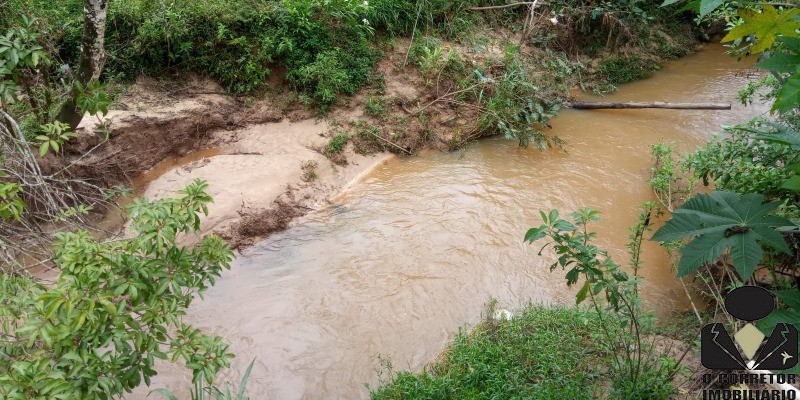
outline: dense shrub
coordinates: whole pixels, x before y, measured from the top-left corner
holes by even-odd
[[[600,327],[594,314],[577,309],[528,306],[518,316],[510,320],[490,320],[470,331],[461,330],[448,348],[436,362],[429,365],[420,373],[400,372],[393,376],[393,381],[371,391],[371,398],[375,400],[410,399],[501,399],[524,398],[546,399],[555,398],[593,398],[597,390],[596,369],[600,353],[587,338],[597,338]]]
[[[141,73],[155,75],[171,72],[196,72],[210,75],[232,93],[250,92],[264,88],[271,69],[277,64],[286,65],[287,80],[303,93],[323,107],[333,104],[339,94],[351,94],[368,82],[376,60],[369,38],[373,31],[367,19],[368,2],[345,0],[330,1],[308,0],[254,2],[242,0],[177,0],[165,3],[145,0],[121,0],[110,2],[106,36],[108,57],[105,67],[106,77],[131,79]],[[43,21],[53,31],[52,40],[64,62],[76,65],[79,53],[82,25],[82,1],[70,0],[50,4],[32,0],[14,0]]]
[[[614,84],[619,84],[626,83],[645,78],[653,71],[659,68],[659,65],[655,62],[638,57],[633,56],[625,58],[618,56],[611,56],[603,59],[597,66],[597,71],[607,83]]]
[[[756,120],[747,124],[728,128],[706,145],[687,155],[683,161],[684,165],[692,170],[693,174],[707,185],[713,182],[715,189],[745,193],[755,192],[764,194],[768,198],[793,197],[793,191],[781,186],[794,172],[783,167],[800,161],[800,156],[791,147],[778,144],[770,140],[771,136],[781,132],[777,129],[772,133],[761,133],[774,131],[769,125],[764,126]]]

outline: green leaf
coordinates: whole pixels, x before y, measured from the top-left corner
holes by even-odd
[[[783,52],[779,52],[771,55],[770,57],[763,60],[756,64],[756,67],[766,70],[782,73],[790,73],[795,71],[799,63],[800,65],[800,55]]]
[[[725,252],[728,246],[728,241],[721,235],[702,235],[681,249],[681,257],[677,269],[678,278],[684,276],[694,271],[701,266],[715,261],[721,255]]]
[[[753,53],[759,53],[771,47],[776,41],[778,36],[784,36],[797,37],[796,29],[800,28],[800,24],[792,19],[800,12],[800,9],[785,10],[780,12],[773,6],[769,5],[764,5],[761,13],[748,9],[744,8],[738,9],[738,14],[745,21],[741,24],[730,30],[726,36],[722,38],[721,42],[728,42],[751,35],[755,36],[757,43],[753,44],[749,50]]]
[[[786,48],[797,54],[800,54],[800,38],[787,36],[782,36],[777,39],[781,42],[786,46]]]
[[[543,225],[538,228],[533,228],[529,229],[525,235],[524,240],[526,242],[533,242],[544,237],[545,237],[545,233],[547,229],[547,226]]]
[[[48,152],[50,144],[49,140],[44,142],[40,145],[39,152],[39,156],[42,157]]]
[[[779,110],[779,111],[784,112],[789,111],[800,105],[800,73],[796,73],[784,82],[777,94],[775,102],[773,106],[773,111]]]
[[[772,293],[791,309],[800,311],[800,291],[793,289],[783,290],[773,291]],[[800,323],[800,320],[796,321]]]
[[[800,176],[793,176],[782,183],[781,188],[798,191],[800,191]]]
[[[727,0],[702,0],[700,4],[700,17],[704,17],[708,14],[712,12]]]
[[[760,261],[761,249],[759,242],[774,249],[785,252],[789,250],[782,236],[772,228],[791,224],[789,220],[767,215],[779,207],[778,202],[764,203],[764,195],[751,193],[742,196],[736,193],[716,191],[709,195],[699,195],[692,198],[676,209],[669,221],[653,235],[652,240],[663,242],[688,238],[692,240],[682,249],[681,259],[678,266],[678,275],[683,276],[692,272],[704,264],[713,262],[730,247],[734,266],[743,279],[748,279]]]
[[[255,359],[253,359],[246,370],[244,374],[240,383],[240,389],[238,393],[237,399],[244,399],[244,395],[246,384],[250,374],[255,361]]]
[[[750,246],[747,244],[755,242],[756,233],[752,230],[745,233],[732,235],[728,240],[730,247],[730,257],[733,265],[740,277],[750,277],[755,270],[762,256],[762,250],[760,246]]]
[[[165,397],[166,399],[171,400],[177,400],[177,397],[167,390],[165,389],[156,389],[148,393],[148,398],[151,393],[157,393]]]
[[[576,229],[576,228],[573,224],[568,221],[564,220],[558,220],[553,226],[560,231],[572,231]]]
[[[556,222],[557,219],[559,215],[559,213],[557,209],[552,209],[549,214],[548,219],[551,224]]]
[[[782,145],[800,148],[800,131],[795,130],[788,126],[782,124],[770,123],[769,125],[775,130],[773,131],[752,130],[752,132],[756,134],[755,139],[762,140],[768,142],[781,144]],[[791,165],[786,168],[790,169],[794,167]]]
[[[589,288],[590,288],[590,284],[589,280],[586,280],[584,284],[581,289],[580,289],[576,295],[576,304],[579,304],[585,300],[587,296]]]

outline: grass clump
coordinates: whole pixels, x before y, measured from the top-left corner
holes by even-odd
[[[627,58],[619,56],[610,56],[601,60],[597,67],[597,71],[607,83],[613,85],[627,83],[648,77],[652,71],[659,70],[659,64],[639,57],[632,56]]]
[[[329,153],[341,153],[344,149],[349,139],[348,133],[344,132],[340,132],[333,136],[328,144],[327,148]]]
[[[398,372],[392,382],[371,391],[371,400],[412,399],[447,399],[576,398],[594,398],[598,388],[597,371],[598,351],[589,339],[599,335],[600,327],[597,315],[577,308],[556,307],[548,308],[537,305],[528,305],[521,313],[510,320],[489,320],[469,332],[461,331],[439,361],[427,367],[420,373]]]
[[[301,163],[302,177],[301,175],[302,180],[306,182],[310,182],[316,180],[318,176],[316,170],[318,163],[314,160],[306,160]]]
[[[385,118],[388,112],[387,107],[386,101],[383,97],[377,96],[370,96],[365,100],[364,110],[365,114],[373,117],[381,119]]]

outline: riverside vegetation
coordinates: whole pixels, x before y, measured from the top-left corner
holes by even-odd
[[[481,136],[497,134],[540,148],[558,146],[561,140],[547,132],[548,122],[564,105],[573,86],[598,92],[613,91],[616,85],[645,77],[664,60],[686,54],[697,39],[686,22],[695,15],[702,19],[732,15],[721,1],[696,1],[677,14],[678,5],[663,7],[641,0],[523,2],[511,4],[503,1],[383,0],[188,1],[100,0],[69,1],[11,0],[0,6],[0,137],[0,384],[0,399],[113,399],[151,380],[156,359],[181,360],[193,373],[196,397],[233,398],[213,385],[215,375],[233,356],[222,341],[180,321],[195,296],[210,287],[231,262],[233,254],[221,239],[210,234],[194,246],[181,245],[180,238],[196,231],[210,201],[202,181],[191,183],[176,199],[136,200],[129,210],[136,236],[128,239],[93,237],[93,216],[114,206],[111,200],[127,190],[99,186],[88,176],[79,176],[62,160],[76,145],[75,129],[85,113],[98,118],[100,144],[114,137],[113,129],[104,118],[118,93],[140,73],[164,78],[175,72],[210,75],[229,92],[245,99],[291,91],[297,104],[324,114],[366,90],[365,116],[334,134],[325,152],[334,160],[351,141],[357,150],[411,153],[425,145],[437,145],[436,135],[446,130],[446,146],[452,149]],[[533,241],[547,237],[559,244],[571,284],[585,279],[578,300],[589,300],[593,310],[531,308],[509,321],[490,320],[470,334],[463,334],[435,369],[418,376],[401,373],[393,383],[372,393],[379,399],[427,393],[436,398],[513,393],[547,394],[569,389],[576,394],[604,394],[633,398],[663,397],[672,394],[669,378],[680,372],[677,361],[664,357],[646,337],[653,320],[639,305],[635,280],[594,246],[586,226],[597,214],[585,209],[568,222],[552,212],[525,239]],[[755,5],[738,10],[744,23],[731,28],[730,36],[766,59],[759,65],[775,73],[742,95],[749,100],[769,87],[785,124],[754,123],[740,129],[771,148],[795,149],[796,71],[788,67],[798,55],[792,9]],[[419,79],[428,102],[388,103],[380,62],[387,58],[396,70]],[[792,219],[797,206],[787,200],[797,188],[794,163],[776,155],[764,170],[782,170],[788,186],[765,194],[785,201],[779,210]],[[557,322],[574,328],[574,334],[536,358],[519,359],[522,350],[548,340]],[[749,140],[722,152],[752,164],[769,163],[748,146]],[[695,170],[714,180],[719,176],[710,152],[695,156]],[[654,206],[648,205],[629,248],[635,261]],[[609,386],[597,379],[604,367],[619,373]],[[43,282],[35,269],[57,270],[55,281]],[[388,53],[400,43],[408,43],[403,58],[392,59]],[[286,85],[269,86],[271,73],[284,75]],[[560,377],[557,383],[530,382],[532,376]],[[588,337],[596,339],[591,346],[573,347]],[[762,30],[765,19],[780,30]],[[731,178],[731,190],[746,179]],[[778,293],[790,306],[795,297]],[[243,399],[244,380],[235,391]],[[664,240],[681,239],[677,230]],[[785,260],[770,251],[770,260]],[[672,175],[662,184],[673,185]]]
[[[800,214],[798,204],[800,185],[798,118],[800,100],[797,83],[800,62],[798,6],[790,4],[776,5],[745,1],[737,4],[711,0],[684,2],[666,0],[665,5],[681,3],[684,10],[695,10],[698,22],[720,19],[728,22],[723,42],[729,43],[732,56],[754,54],[760,59],[756,67],[769,72],[767,76],[741,90],[741,101],[746,104],[755,100],[772,103],[772,115],[728,127],[707,145],[687,154],[677,156],[675,144],[656,143],[652,149],[654,161],[650,183],[659,203],[647,203],[629,243],[632,277],[621,271],[616,263],[591,243],[586,223],[596,220],[596,210],[580,210],[572,214],[572,222],[560,218],[557,209],[540,215],[546,224],[530,230],[524,238],[531,243],[547,237],[560,258],[550,269],[566,269],[567,285],[581,284],[576,303],[590,299],[592,315],[598,319],[587,336],[604,338],[581,343],[595,351],[576,355],[567,333],[567,346],[550,348],[556,355],[544,355],[585,369],[584,381],[576,383],[558,369],[562,364],[553,361],[554,370],[525,374],[525,382],[514,378],[532,364],[524,357],[486,358],[482,352],[500,347],[502,354],[527,355],[536,351],[505,337],[523,329],[530,341],[545,339],[557,317],[530,325],[531,314],[542,315],[538,306],[528,306],[514,319],[493,326],[490,336],[484,323],[468,334],[460,334],[442,358],[419,374],[399,373],[395,381],[373,392],[373,398],[402,398],[409,394],[416,398],[459,398],[465,392],[471,397],[489,398],[506,388],[538,398],[554,398],[547,387],[555,380],[566,394],[578,389],[577,397],[604,397],[633,399],[672,398],[678,394],[672,383],[689,348],[675,359],[655,344],[653,328],[657,322],[640,308],[636,287],[640,245],[651,216],[671,212],[671,219],[651,237],[673,252],[677,276],[695,275],[696,288],[711,306],[702,310],[695,308],[696,321],[690,324],[697,333],[703,323],[724,320],[734,332],[743,323],[728,316],[722,307],[724,294],[738,286],[750,284],[766,286],[779,300],[781,308],[757,324],[763,332],[770,332],[777,322],[800,322],[799,250],[798,245]],[[607,367],[612,379],[610,385],[601,384],[590,371],[599,364]],[[579,309],[561,309],[580,322],[587,311]],[[500,379],[478,378],[481,369],[489,369]],[[715,185],[712,194],[698,194],[698,185]],[[755,271],[762,271],[765,278],[756,278]]]

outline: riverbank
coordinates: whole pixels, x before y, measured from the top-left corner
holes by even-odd
[[[622,394],[614,381],[626,378],[609,374],[608,366],[612,364],[603,334],[603,324],[619,324],[610,313],[601,318],[593,311],[563,306],[545,306],[528,304],[514,313],[502,313],[489,307],[481,323],[468,330],[460,330],[451,343],[439,357],[417,373],[393,371],[391,363],[386,363],[380,386],[370,388],[370,399],[375,400],[486,398],[574,399],[661,399],[694,398],[690,393],[698,390],[694,381],[688,379],[690,370],[699,366],[699,360],[695,355],[683,360],[690,368],[682,368],[671,381],[655,381],[656,371],[647,371],[640,379],[649,381],[648,391],[634,396],[630,393]],[[647,356],[659,358],[659,363],[667,368],[680,358],[688,345],[665,337],[656,337],[656,346],[645,351],[653,352]]]
[[[86,118],[77,130],[82,148],[73,148],[66,161],[73,163],[76,173],[89,176],[109,187],[117,185],[130,186],[130,196],[155,199],[169,197],[198,177],[209,182],[208,193],[214,200],[196,235],[185,240],[191,244],[198,238],[211,233],[220,235],[235,248],[246,246],[262,239],[272,232],[284,229],[292,219],[328,205],[329,199],[376,165],[390,157],[386,151],[360,155],[349,145],[338,154],[344,162],[334,163],[325,155],[331,128],[330,118],[314,118],[308,111],[287,109],[287,105],[268,98],[248,106],[228,95],[215,82],[194,77],[188,77],[180,81],[167,84],[148,78],[141,78],[104,118],[113,131],[107,143],[98,141],[101,127],[98,119]],[[101,223],[103,228],[123,235],[126,212],[112,209]],[[120,206],[128,204],[129,200],[121,197]]]
[[[209,179],[211,195],[215,200],[201,226],[200,234],[217,233],[235,248],[250,246],[271,233],[285,228],[291,220],[330,204],[330,198],[391,154],[409,156],[429,147],[450,152],[482,137],[503,134],[500,125],[517,133],[504,136],[535,148],[558,147],[563,145],[549,122],[578,86],[609,91],[616,84],[647,76],[661,62],[693,50],[696,44],[690,34],[657,46],[671,45],[673,50],[658,56],[652,45],[628,47],[633,56],[649,60],[646,66],[609,63],[610,54],[576,57],[542,50],[530,44],[519,45],[520,32],[482,31],[465,41],[451,41],[428,37],[420,41],[394,37],[383,49],[383,58],[376,64],[376,81],[348,97],[344,97],[323,115],[314,114],[278,73],[271,78],[272,90],[260,98],[234,97],[212,80],[189,75],[168,82],[140,76],[104,119],[110,124],[109,140],[102,143],[103,131],[99,118],[86,118],[78,131],[77,145],[69,146],[62,163],[71,165],[75,176],[102,182],[105,187],[132,186],[134,196],[167,197],[195,178]],[[104,225],[118,231],[125,214],[116,211],[112,222]],[[530,92],[507,91],[504,87],[531,87]],[[581,71],[595,70],[593,77],[581,77]],[[542,103],[535,106],[525,98],[533,98]],[[523,74],[509,81],[506,74]],[[535,118],[527,124],[518,117]],[[520,120],[511,126],[506,119]],[[482,77],[474,84],[476,74]]]
[[[628,84],[605,100],[634,101],[657,98],[667,101],[696,101],[733,103],[732,111],[670,110],[565,110],[552,123],[552,131],[565,139],[567,151],[541,151],[498,137],[471,142],[458,152],[422,151],[417,157],[392,157],[332,199],[334,205],[300,218],[290,227],[243,251],[229,270],[184,317],[203,330],[224,337],[238,357],[219,379],[237,383],[253,357],[257,358],[247,387],[252,396],[270,398],[367,398],[364,382],[376,387],[379,358],[391,359],[396,371],[419,371],[447,347],[460,326],[478,324],[487,299],[497,298],[501,307],[513,310],[530,301],[549,305],[574,304],[574,293],[565,287],[563,274],[551,273],[548,266],[556,259],[521,241],[528,228],[541,224],[537,211],[557,208],[565,214],[587,206],[603,211],[596,225],[598,244],[622,264],[628,259],[625,246],[642,202],[655,200],[650,186],[651,144],[678,140],[687,149],[703,143],[723,124],[733,124],[744,115],[761,115],[769,106],[744,107],[736,102],[737,88],[747,82],[748,67],[727,56],[722,45],[706,45],[696,54],[671,62],[649,79]],[[644,242],[642,294],[645,309],[659,310],[658,317],[667,320],[691,309],[680,281],[676,279],[667,254],[656,242]],[[161,368],[152,385],[186,393],[191,384],[180,365]]]

